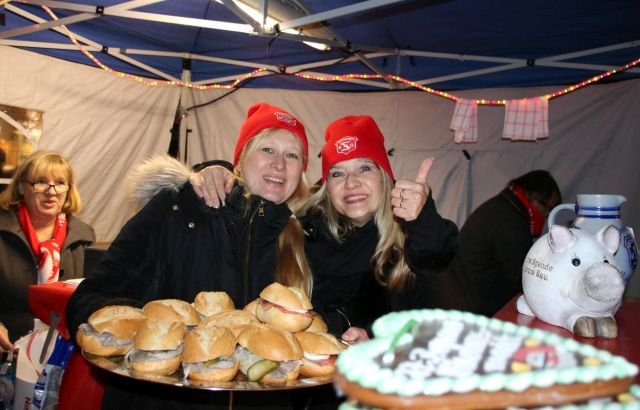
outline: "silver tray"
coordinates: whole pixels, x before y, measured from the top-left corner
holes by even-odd
[[[244,375],[239,372],[235,380],[228,382],[213,382],[189,380],[184,378],[181,368],[173,374],[166,376],[162,376],[139,372],[126,367],[123,362],[123,356],[109,357],[98,356],[82,351],[83,357],[93,365],[112,373],[123,376],[139,380],[188,388],[212,390],[213,391],[227,391],[231,390],[250,391],[262,391],[299,389],[329,384],[333,382],[333,377],[302,378],[282,384],[265,384],[258,382],[251,382],[247,380]]]

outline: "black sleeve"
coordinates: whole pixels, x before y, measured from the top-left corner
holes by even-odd
[[[210,160],[201,163],[195,164],[192,168],[193,172],[198,172],[207,167],[212,166],[221,166],[232,172],[234,171],[234,165],[229,162],[225,160]]]
[[[91,314],[102,307],[110,305],[128,305],[138,307],[143,306],[144,298],[153,287],[155,267],[158,250],[158,242],[170,209],[170,200],[175,193],[165,190],[156,195],[152,200],[126,223],[90,276],[82,281],[68,302],[66,309],[67,321],[70,333],[74,338],[78,328],[82,323],[86,323]]]
[[[407,237],[405,241],[405,259],[411,270],[418,275],[428,273],[433,270],[445,268],[451,261],[458,249],[459,231],[455,223],[440,216],[436,209],[434,200],[430,194],[418,218],[412,221],[401,220],[401,225],[407,230]]]

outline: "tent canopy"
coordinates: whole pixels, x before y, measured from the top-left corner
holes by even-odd
[[[539,0],[523,2],[504,0],[369,0],[358,2],[347,0],[248,0],[145,0],[87,0],[75,2],[36,0],[4,1],[0,11],[4,16],[4,25],[0,25],[0,44],[16,46],[67,60],[95,66],[99,64],[116,71],[152,79],[192,82],[197,85],[227,84],[244,79],[248,87],[320,90],[381,90],[404,89],[410,86],[386,77],[392,75],[438,90],[453,90],[574,84],[637,60],[640,54],[639,2],[632,0]],[[378,75],[382,78],[351,78],[341,77],[341,81],[318,81],[316,78],[348,74]],[[632,68],[605,79],[617,80],[640,77],[640,68]],[[323,52],[305,44],[300,40],[314,40],[331,47]],[[241,6],[247,2],[257,13],[257,21],[249,17]],[[315,80],[294,76],[302,73],[313,76]],[[301,29],[303,34],[290,34],[289,29]],[[264,20],[265,12],[276,20]],[[93,62],[81,49],[97,60]]]

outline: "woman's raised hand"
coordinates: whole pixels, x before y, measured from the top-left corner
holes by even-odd
[[[392,191],[392,198],[391,202],[393,207],[393,211],[395,215],[407,221],[411,221],[417,218],[425,204],[430,193],[430,188],[427,182],[427,178],[434,161],[433,157],[429,157],[424,159],[419,168],[415,181],[401,179],[396,181],[395,187]]]
[[[190,180],[196,194],[204,199],[205,203],[210,207],[217,208],[224,205],[226,196],[232,189],[234,182],[234,178],[233,173],[224,167],[217,165],[213,165],[205,168],[198,172],[191,175]]]

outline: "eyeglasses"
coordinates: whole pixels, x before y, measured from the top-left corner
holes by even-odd
[[[69,185],[63,183],[51,184],[44,182],[39,182],[23,181],[33,186],[33,191],[37,193],[44,193],[49,191],[52,186],[56,194],[60,194],[68,192],[70,188]]]

